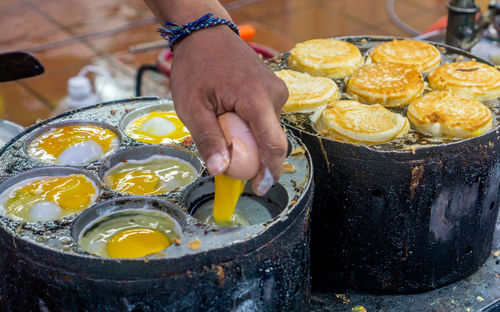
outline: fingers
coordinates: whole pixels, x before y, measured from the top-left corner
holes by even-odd
[[[271,98],[275,113],[278,119],[280,119],[282,109],[289,96],[289,91],[286,85],[283,80],[279,79],[274,73],[271,73],[271,78],[272,83],[268,83],[267,86],[268,90],[267,91]],[[265,69],[270,70],[269,67]]]
[[[268,120],[261,121],[257,121],[260,125],[256,126],[261,131],[253,132],[259,148],[261,159],[261,168],[259,172],[252,182],[253,188],[257,195],[264,195],[279,178],[281,174],[284,160],[286,155],[287,147],[287,141],[279,122],[276,118],[265,118]]]
[[[287,140],[279,121],[278,117],[276,116],[274,107],[269,99],[262,99],[252,105],[248,104],[244,106],[248,108],[240,116],[245,116],[246,120],[250,127],[257,143],[261,160],[261,167],[258,174],[253,180],[252,185],[254,190],[257,195],[264,195],[279,178],[281,174],[283,164],[288,146]]]
[[[200,105],[198,106],[192,106],[197,108],[196,110],[192,110],[187,114],[180,113],[179,116],[188,128],[197,146],[198,150],[205,162],[209,173],[214,176],[224,173],[228,168],[230,161],[230,156],[225,138],[224,137],[214,112],[207,109],[204,106]]]
[[[260,160],[260,169],[253,181],[253,187],[257,194],[264,194],[279,179],[287,148],[287,142],[279,121],[281,109],[287,98],[288,92],[284,83],[271,72],[247,45],[225,28],[213,28],[192,34],[177,45],[172,67],[171,86],[174,100],[179,116],[189,129],[198,148],[207,165],[208,171],[214,176],[226,171],[230,161],[230,153],[216,117],[226,112],[234,112],[248,124],[257,144]]]

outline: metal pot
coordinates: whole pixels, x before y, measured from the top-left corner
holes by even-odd
[[[414,149],[400,149],[390,145],[372,147],[338,142],[318,136],[311,130],[285,120],[285,124],[300,138],[308,148],[313,158],[316,189],[312,217],[312,267],[313,285],[332,287],[346,284],[352,287],[385,292],[413,292],[431,289],[459,280],[476,271],[484,262],[490,253],[499,204],[500,165],[499,159],[500,139],[498,120],[494,129],[481,136],[465,140],[421,145]],[[383,37],[341,37],[361,48],[363,54],[381,42],[403,38]],[[462,50],[440,44],[431,43],[438,46],[447,60],[473,59],[472,55]],[[498,100],[493,113],[498,117]],[[273,66],[283,66],[283,59]]]

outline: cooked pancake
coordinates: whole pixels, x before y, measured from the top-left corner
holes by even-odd
[[[384,42],[375,47],[369,55],[374,63],[390,62],[391,63],[404,64],[414,66],[421,72],[427,72],[432,69],[438,67],[441,61],[441,55],[438,49],[434,46],[426,42],[411,40],[394,40],[392,41]]]
[[[409,124],[408,119],[400,115],[390,111],[381,105],[368,105],[362,104],[356,101],[343,100],[334,102],[328,105],[315,125],[319,133],[324,132],[326,137],[345,142],[367,144],[377,144],[390,141],[407,133],[409,129]]]
[[[428,76],[429,87],[436,90],[449,91],[471,98],[481,101],[492,99],[500,96],[500,72],[495,68],[486,64],[474,61],[468,61],[464,62],[449,63],[441,66],[431,71]]]
[[[361,66],[363,62],[363,58],[358,48],[352,44],[344,41],[328,39],[314,39],[297,44],[290,52],[288,59],[288,64],[291,68],[299,71],[308,73],[314,76],[321,76],[336,79],[352,75],[355,70]]]
[[[477,136],[489,130],[492,126],[492,113],[488,107],[482,103],[476,100],[460,96],[447,91],[433,91],[418,99],[412,101],[408,107],[407,116],[414,127],[418,132],[430,135],[440,138],[444,137],[467,138]]]
[[[340,98],[340,93],[336,84],[334,81],[328,78],[320,77],[314,77],[307,74],[298,72],[291,70],[284,70],[276,72],[276,75],[284,81],[289,91],[289,97],[283,108],[283,111],[288,112],[309,112],[313,111],[318,107],[325,105]]]
[[[347,86],[347,93],[363,103],[370,104],[381,104],[387,107],[393,107],[405,105],[423,93],[424,87],[424,83],[422,75],[413,67],[408,65],[389,63],[379,63],[375,64],[364,65],[355,72],[349,80]]]

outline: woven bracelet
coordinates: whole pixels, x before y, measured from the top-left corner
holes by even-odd
[[[214,17],[212,13],[207,13],[196,21],[183,25],[178,25],[170,22],[166,22],[163,27],[157,28],[161,35],[164,39],[168,40],[168,46],[172,52],[174,44],[186,36],[198,30],[218,25],[226,25],[230,27],[235,33],[239,35],[239,30],[237,26],[232,22],[228,20],[220,18]]]

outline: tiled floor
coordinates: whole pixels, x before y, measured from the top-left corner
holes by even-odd
[[[26,126],[49,116],[52,110],[66,94],[66,81],[87,64],[98,64],[111,70],[117,81],[126,81],[124,88],[132,89],[136,69],[142,64],[154,62],[159,50],[154,50],[138,53],[129,53],[129,47],[139,44],[158,41],[157,25],[152,15],[141,0],[0,0],[0,24],[2,28],[0,39],[0,52],[23,49],[32,52],[45,66],[46,74],[20,81],[0,84],[0,119],[8,119]],[[289,50],[296,42],[319,37],[371,34],[409,36],[391,22],[386,11],[386,0],[223,0],[237,24],[252,24],[256,30],[255,41],[281,52]],[[395,6],[395,11],[404,22],[419,31],[423,31],[439,18],[446,14],[445,0],[397,0]],[[168,79],[147,79],[146,94],[163,96],[168,93]],[[478,1],[483,8],[488,1]]]

